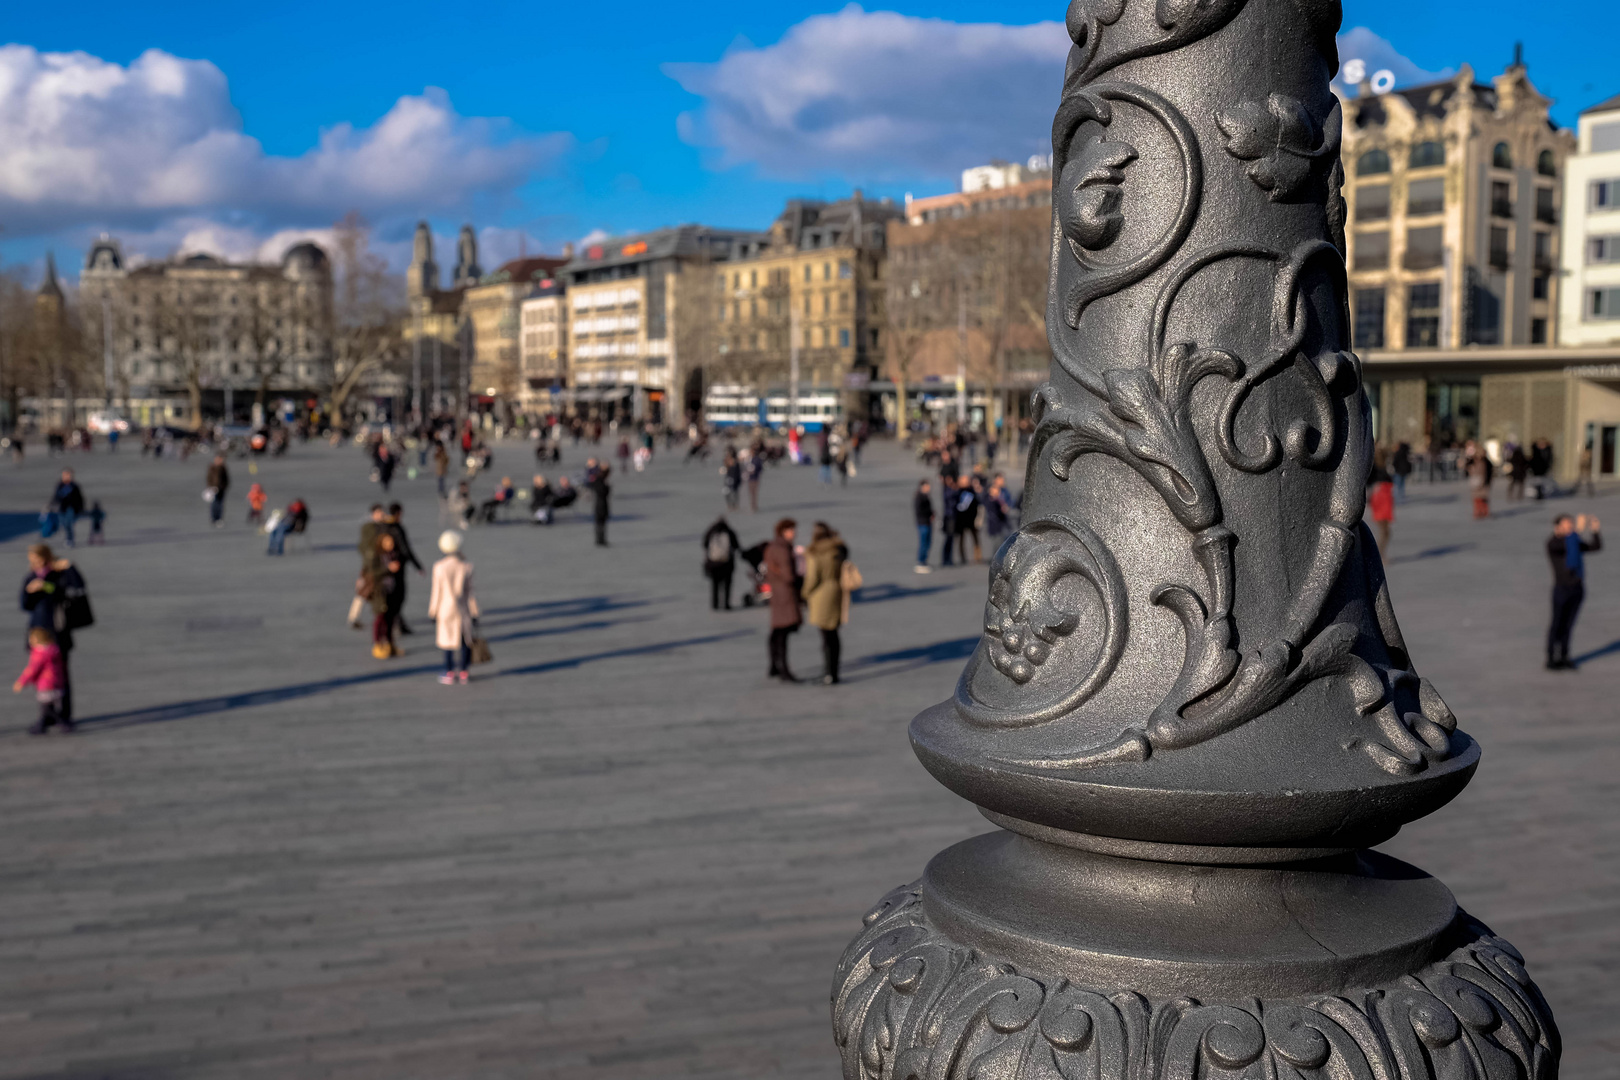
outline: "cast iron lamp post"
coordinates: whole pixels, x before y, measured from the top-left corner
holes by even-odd
[[[1359,361],[1349,349],[1339,148],[1342,112],[1330,89],[1340,8],[1334,0],[1074,0],[1066,20],[1073,44],[1054,125],[1053,255],[1047,317],[1054,367],[1036,399],[1022,527],[995,556],[981,641],[950,699],[912,721],[912,746],[931,773],[1002,828],[937,854],[920,880],[883,898],[840,963],[831,1004],[848,1080],[1193,1080],[1200,1077],[1501,1080],[1555,1077],[1560,1044],[1550,1013],[1514,948],[1462,912],[1439,880],[1369,848],[1454,798],[1474,772],[1481,752],[1408,659],[1373,539],[1361,521],[1373,439]]]

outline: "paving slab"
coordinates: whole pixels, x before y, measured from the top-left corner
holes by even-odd
[[[202,460],[144,460],[130,448],[0,465],[0,563],[21,579],[31,526],[64,460],[108,510],[107,545],[73,551],[92,587],[97,621],[73,654],[81,735],[30,739],[31,701],[15,698],[0,717],[0,1078],[781,1078],[832,1080],[839,1074],[826,1005],[835,962],[870,905],[944,846],[988,828],[980,815],[928,778],[905,743],[910,716],[947,695],[977,635],[986,579],[983,566],[913,575],[909,492],[924,470],[895,446],[877,444],[847,487],[821,484],[814,468],[768,470],[759,514],[731,515],[745,544],[764,538],[778,515],[830,522],[844,534],[868,584],[845,635],[845,683],[782,687],[764,680],[766,621],[760,610],[708,611],[699,535],[722,507],[717,466],[660,453],[648,473],[617,476],[610,548],[593,547],[588,508],[545,529],[520,522],[473,528],[466,540],[495,658],[466,688],[437,685],[425,578],[411,577],[405,658],[379,663],[344,618],[357,569],[356,530],[377,491],[357,450],[309,444],[256,466],[234,461],[227,529],[207,528]],[[1554,508],[1620,515],[1615,497],[1514,504],[1476,524],[1457,485],[1414,485],[1397,519],[1389,561],[1394,599],[1416,662],[1486,749],[1475,783],[1446,811],[1410,826],[1385,848],[1442,877],[1469,909],[1523,948],[1565,1031],[1565,1080],[1608,1078],[1620,1071],[1620,829],[1615,811],[1620,745],[1620,551],[1589,558],[1590,597],[1577,631],[1578,673],[1541,670],[1550,578],[1542,546]],[[275,506],[299,495],[314,512],[309,542],[277,560],[242,520],[249,480],[263,481]],[[441,523],[431,477],[394,484],[424,560]],[[499,443],[493,474],[534,472],[527,446]],[[804,632],[791,645],[800,674],[819,674],[817,642]],[[563,469],[577,474],[590,447],[567,448]]]

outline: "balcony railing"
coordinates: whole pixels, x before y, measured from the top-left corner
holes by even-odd
[[[1544,254],[1536,254],[1533,259],[1533,265],[1537,272],[1545,274],[1551,273],[1555,268],[1553,259],[1550,255]]]
[[[1546,206],[1538,206],[1535,215],[1537,221],[1542,223],[1553,224],[1557,224],[1557,216],[1555,208]]]
[[[1492,200],[1491,207],[1491,214],[1493,217],[1510,219],[1514,217],[1513,207],[1511,201],[1503,200]]]
[[[1510,255],[1508,251],[1504,249],[1493,249],[1490,250],[1488,260],[1491,267],[1504,270],[1510,268]]]

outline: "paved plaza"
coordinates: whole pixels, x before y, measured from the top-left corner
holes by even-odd
[[[495,660],[466,687],[438,686],[425,578],[410,577],[408,656],[380,663],[343,620],[357,570],[356,527],[376,492],[359,452],[310,444],[249,471],[234,460],[227,529],[210,531],[201,494],[206,459],[145,461],[132,448],[71,457],[87,495],[108,509],[108,545],[73,552],[90,584],[98,620],[73,653],[80,735],[30,738],[31,698],[12,698],[0,719],[0,1074],[32,1080],[607,1078],[837,1078],[827,1003],[835,963],[870,905],[942,848],[989,825],[922,771],[904,737],[911,715],[948,695],[976,636],[986,587],[983,567],[914,575],[910,491],[923,470],[893,446],[877,445],[847,488],[820,485],[814,468],[768,470],[759,515],[732,515],[746,545],[783,513],[840,528],[868,583],[845,634],[845,684],[782,686],[764,680],[766,621],[759,609],[710,613],[699,536],[722,506],[716,469],[661,455],[647,473],[616,477],[612,547],[593,548],[588,507],[548,529],[517,523],[475,527],[467,541]],[[1542,670],[1549,574],[1542,546],[1554,508],[1599,512],[1620,532],[1620,498],[1517,503],[1476,524],[1461,486],[1416,484],[1399,512],[1389,561],[1393,595],[1415,658],[1486,752],[1474,784],[1452,805],[1384,846],[1443,878],[1467,908],[1523,949],[1564,1030],[1564,1080],[1620,1075],[1620,549],[1592,556],[1574,674]],[[0,559],[20,581],[32,526],[59,464],[36,450],[22,466],[0,465]],[[249,480],[263,481],[275,506],[302,496],[314,513],[310,542],[275,560],[243,522]],[[440,524],[431,477],[394,485],[425,562]],[[526,446],[497,444],[494,475],[533,473]],[[800,675],[820,673],[813,631],[791,645]],[[586,448],[568,449],[563,468],[578,477]]]

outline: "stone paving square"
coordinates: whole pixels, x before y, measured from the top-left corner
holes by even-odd
[[[200,494],[206,459],[145,461],[130,447],[66,459],[109,513],[105,548],[77,548],[98,615],[73,655],[80,735],[30,739],[31,698],[9,700],[0,728],[0,1077],[141,1080],[209,1078],[780,1078],[836,1080],[827,1003],[835,962],[868,907],[940,849],[989,825],[921,770],[904,738],[910,716],[947,695],[977,636],[986,580],[983,566],[913,575],[909,492],[924,470],[893,446],[876,445],[848,488],[820,485],[815,468],[768,470],[760,513],[731,516],[745,544],[761,539],[780,513],[839,527],[868,583],[845,635],[846,683],[836,687],[767,684],[761,611],[709,612],[699,536],[721,507],[717,460],[699,467],[662,453],[647,474],[617,475],[610,549],[593,548],[588,506],[548,529],[517,522],[472,529],[466,543],[496,660],[465,687],[437,686],[425,578],[410,577],[408,656],[379,663],[344,619],[356,572],[356,527],[376,493],[358,451],[311,444],[258,466],[235,460],[226,530],[210,531]],[[1486,752],[1476,780],[1456,802],[1384,846],[1445,880],[1468,909],[1522,948],[1564,1031],[1564,1080],[1620,1075],[1620,825],[1616,821],[1620,702],[1620,549],[1591,556],[1574,674],[1541,670],[1550,577],[1542,547],[1554,509],[1598,511],[1620,531],[1620,499],[1497,503],[1498,517],[1473,523],[1462,487],[1416,485],[1399,512],[1389,563],[1393,597],[1415,659]],[[20,582],[36,516],[60,464],[37,450],[20,466],[0,465],[0,560]],[[242,522],[249,479],[263,481],[275,506],[301,495],[314,512],[310,542],[275,560]],[[427,559],[440,523],[431,477],[396,483],[416,549]],[[526,446],[497,444],[494,476],[532,474]],[[813,632],[791,644],[800,675],[820,672]],[[588,448],[569,448],[564,467],[576,477]]]

